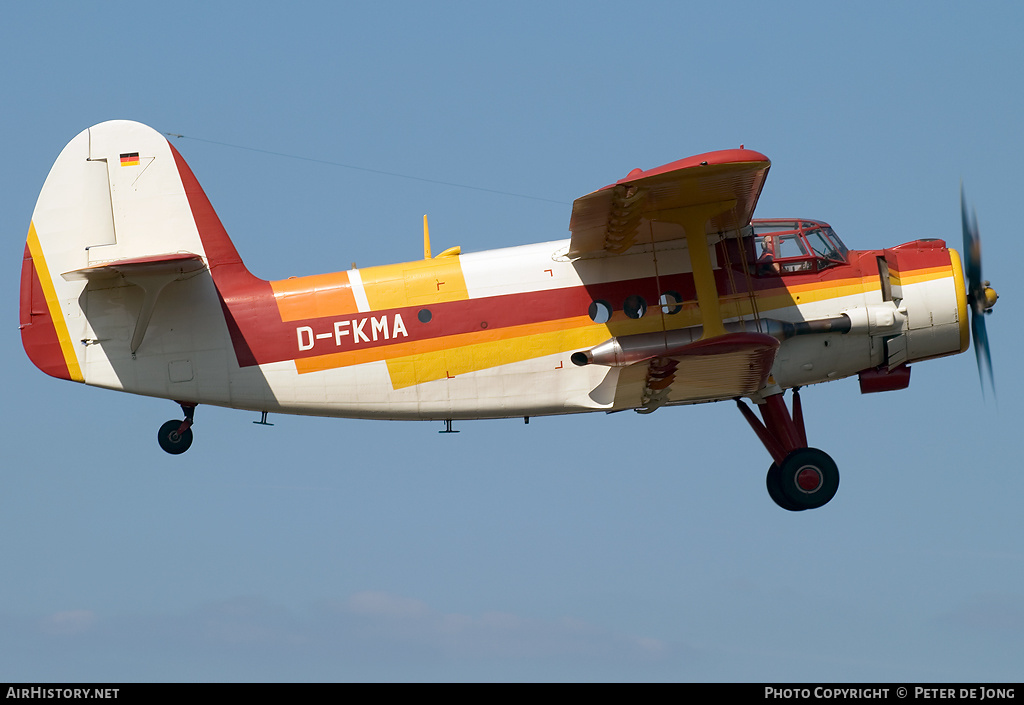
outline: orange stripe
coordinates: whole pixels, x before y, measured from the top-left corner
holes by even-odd
[[[890,270],[890,276],[892,277],[894,285],[902,285],[943,278],[949,276],[950,270],[948,264],[939,266],[910,270],[902,272],[895,270]]]
[[[572,318],[547,321],[537,324],[527,324],[499,329],[485,329],[480,331],[415,341],[409,341],[388,345],[304,358],[295,360],[297,370],[300,374],[379,361],[433,353],[481,343],[505,343],[518,338],[563,331],[589,326],[602,329],[600,342],[609,337],[606,327],[593,324],[587,315]]]
[[[327,274],[288,279],[270,282],[283,322],[316,318],[347,315],[358,312],[347,271]]]

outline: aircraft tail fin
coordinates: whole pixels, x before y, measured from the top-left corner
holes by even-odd
[[[219,266],[236,277],[251,278],[192,172],[173,146],[154,129],[131,121],[109,121],[84,130],[64,148],[47,177],[33,213],[24,254],[20,298],[20,324],[24,348],[35,365],[54,377],[84,382],[86,348],[95,341],[86,315],[89,298],[85,287],[124,286],[125,281],[141,290],[141,302],[133,305],[134,331],[127,334],[133,356],[142,341],[159,293],[167,284]]]

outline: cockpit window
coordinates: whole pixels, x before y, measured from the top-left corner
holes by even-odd
[[[785,274],[817,271],[846,262],[847,249],[829,225],[820,222],[796,220],[753,220],[752,224],[758,255],[756,270],[757,275]]]
[[[839,253],[841,259],[845,262],[847,258],[848,249],[845,245],[839,238],[832,228],[828,226],[824,226],[823,231],[836,247],[836,251]]]
[[[814,254],[823,259],[838,260],[842,259],[830,241],[825,236],[820,228],[816,228],[806,233],[807,241]]]

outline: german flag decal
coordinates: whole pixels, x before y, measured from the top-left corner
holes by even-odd
[[[140,160],[138,151],[133,153],[126,153],[120,154],[120,166],[135,166],[140,164]]]

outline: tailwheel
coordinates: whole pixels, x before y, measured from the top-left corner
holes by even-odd
[[[792,507],[782,504],[773,496],[777,504],[787,509],[794,507],[798,510],[818,508],[830,501],[837,492],[839,485],[839,473],[836,464],[828,454],[816,448],[799,448],[789,453],[779,467],[779,483],[782,497],[790,503]],[[772,493],[770,480],[768,493]]]
[[[161,448],[168,453],[177,455],[185,452],[191,446],[193,439],[193,433],[191,428],[187,428],[182,432],[181,428],[184,423],[180,420],[170,420],[162,425],[158,433],[158,441]]]
[[[193,434],[191,427],[194,421],[195,404],[183,402],[179,402],[185,416],[185,420],[170,420],[163,424],[158,431],[158,443],[165,452],[176,455],[183,453],[189,449],[193,440]]]

